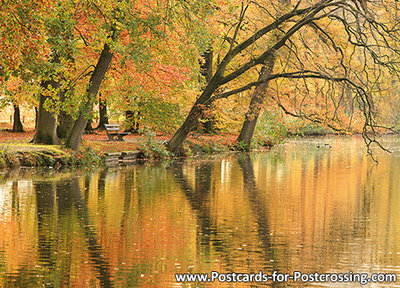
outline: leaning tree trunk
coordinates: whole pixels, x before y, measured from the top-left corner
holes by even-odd
[[[213,73],[212,69],[213,59],[213,52],[212,48],[209,48],[203,55],[204,61],[205,62],[200,65],[201,71],[201,75],[205,77],[207,83],[212,79],[212,75]],[[204,117],[205,119],[206,117],[206,121],[204,124],[204,132],[210,134],[215,132],[215,127],[214,123],[215,121],[214,114],[210,111],[206,111]],[[211,109],[206,109],[209,110]]]
[[[104,46],[95,68],[94,72],[92,73],[86,95],[86,99],[84,105],[81,110],[78,118],[75,122],[69,137],[67,141],[67,147],[77,150],[79,147],[86,125],[91,113],[96,96],[99,90],[101,84],[109,67],[112,60],[113,54],[110,49],[110,45],[106,43]]]
[[[17,104],[13,105],[14,109],[13,129],[12,132],[24,132],[22,123],[20,117],[20,110],[19,105],[15,105]]]
[[[99,123],[96,129],[105,129],[105,124],[109,124],[109,122],[107,112],[107,103],[106,99],[102,99],[101,95],[100,93],[99,102]]]
[[[172,137],[169,141],[167,147],[169,151],[176,155],[182,154],[181,148],[183,143],[192,129],[196,126],[201,115],[203,115],[204,107],[208,107],[208,104],[210,101],[211,96],[215,91],[218,87],[218,77],[214,77],[209,83],[203,92],[197,100],[190,111],[184,122],[177,131]]]
[[[241,142],[241,143],[245,145],[240,145],[249,151],[250,145],[255,129],[257,122],[263,103],[265,94],[269,84],[269,82],[265,82],[256,88],[251,99],[250,104],[245,116],[245,120],[242,127],[241,131],[237,139],[237,143]],[[275,62],[275,58],[273,53],[266,59],[265,64],[262,68],[258,81],[264,81],[267,77],[271,75]]]
[[[37,121],[36,131],[33,139],[33,143],[38,144],[46,144],[53,145],[59,143],[58,138],[56,132],[57,122],[54,114],[48,111],[44,108],[44,104],[48,99],[52,101],[52,96],[46,96],[46,91],[57,91],[60,86],[59,82],[53,80],[47,80],[42,82],[41,85],[44,91],[40,95],[39,107]]]

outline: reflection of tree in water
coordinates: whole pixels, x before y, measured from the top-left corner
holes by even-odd
[[[262,246],[266,260],[274,259],[274,251],[271,247],[270,236],[270,231],[269,218],[267,208],[267,204],[264,197],[261,192],[258,188],[256,183],[254,174],[253,165],[249,154],[247,154],[238,156],[238,162],[243,172],[244,190],[246,193],[250,203],[252,212],[256,220],[257,226],[257,231],[262,244]]]
[[[80,226],[83,229],[90,258],[90,260],[97,272],[97,277],[100,282],[100,286],[105,288],[114,286],[111,278],[110,271],[110,265],[104,254],[102,247],[98,243],[97,237],[98,239],[97,233],[91,224],[90,224],[87,206],[83,200],[79,183],[77,178],[74,178],[70,181],[65,181],[63,184],[65,188],[63,189],[66,193],[70,193],[73,205],[77,212]]]
[[[98,192],[98,200],[104,199],[106,187],[105,179],[108,172],[108,168],[106,167],[101,169],[100,169],[99,173],[97,190]],[[86,184],[86,188],[88,188],[88,186],[90,185]]]
[[[131,203],[133,200],[133,191],[137,180],[136,179],[135,169],[132,170],[127,170],[124,175],[125,175],[124,189],[123,216],[121,219],[120,230],[121,239],[126,239],[127,237],[127,225],[129,218],[129,214],[131,207]],[[122,242],[121,240],[120,245],[122,245],[123,241]],[[122,252],[123,251],[122,247],[120,247]]]
[[[27,271],[22,267],[15,276],[13,275],[6,280],[6,287],[55,287],[56,255],[56,241],[54,225],[52,218],[54,211],[55,187],[54,182],[35,181],[33,184],[36,194],[36,198],[38,242],[37,246],[39,266],[35,266],[38,271],[34,273],[41,273],[41,278],[36,277]],[[16,208],[18,191],[17,190],[18,185],[14,182],[12,196],[13,208]]]
[[[215,221],[212,219],[209,202],[209,193],[211,189],[211,175],[213,164],[211,163],[203,163],[198,167],[196,167],[195,177],[195,188],[192,188],[183,172],[183,161],[175,161],[171,164],[170,168],[176,181],[180,186],[182,191],[185,195],[192,209],[196,214],[198,221],[198,226],[199,230],[197,233],[201,238],[200,247],[208,255],[212,246],[224,259],[227,264],[227,268],[232,267],[232,261],[227,244],[223,237],[224,233],[219,233],[215,224]]]
[[[209,250],[212,246],[224,259],[228,270],[234,269],[233,262],[232,247],[229,247],[229,243],[226,238],[226,231],[221,231],[216,225],[217,220],[212,218],[212,214],[210,210],[210,200],[211,180],[213,163],[203,163],[196,167],[195,172],[195,188],[191,187],[183,172],[183,162],[174,162],[171,166],[172,171],[176,180],[179,184],[192,208],[196,213],[199,224],[199,229],[198,233],[201,239],[201,248]],[[249,154],[238,160],[243,172],[244,188],[250,203],[250,208],[256,220],[258,237],[263,250],[263,256],[265,263],[264,268],[271,268],[271,261],[273,267],[278,264],[275,261],[276,256],[275,250],[270,241],[270,229],[268,221],[269,220],[266,202],[261,192],[256,186],[252,163]]]
[[[26,288],[35,287],[53,287],[53,283],[49,283],[45,286],[41,284],[42,279],[38,278],[35,271],[33,274],[29,265],[21,264],[18,268],[17,272],[8,274],[2,279],[3,287],[11,288],[18,287],[18,288],[22,287]],[[50,200],[47,206],[42,205],[43,209],[38,210],[38,225],[42,233],[38,233],[38,247],[39,259],[46,259],[43,264],[46,268],[44,269],[53,269],[54,259],[50,257],[52,256],[51,246],[49,245],[50,233],[44,233],[49,231],[49,223],[45,223],[44,217],[45,211],[51,211],[54,203]],[[21,215],[21,208],[19,203],[20,199],[18,183],[18,179],[12,182],[11,195],[11,216],[13,219],[14,225],[18,225],[17,230],[21,232],[22,227],[20,227],[21,221],[20,217]],[[46,185],[43,192],[37,197],[37,201],[42,202],[52,192],[47,189]],[[1,275],[7,271],[7,263],[3,263],[0,258],[0,267]],[[15,253],[17,251],[8,251],[11,253]],[[44,279],[48,281],[48,278]]]
[[[44,283],[45,287],[55,287],[55,282],[55,245],[56,237],[54,237],[54,233],[55,233],[52,221],[52,216],[54,212],[55,185],[51,182],[45,182],[37,181],[33,183],[36,194],[37,220],[38,230],[38,245],[39,263],[44,269]]]
[[[255,218],[257,225],[257,231],[263,253],[262,253],[265,261],[264,268],[266,269],[270,269],[279,271],[281,267],[282,263],[278,263],[278,260],[282,260],[276,248],[272,245],[270,236],[271,230],[269,222],[269,214],[267,210],[268,205],[262,191],[257,186],[254,174],[253,164],[249,153],[239,156],[237,160],[242,170],[244,185],[244,190],[246,193],[250,203],[250,208]],[[267,284],[272,287],[286,287],[287,283],[272,282]],[[285,251],[281,256],[288,255]],[[263,273],[269,272],[268,270]]]
[[[102,247],[98,243],[97,234],[90,222],[86,203],[83,199],[77,177],[71,180],[48,181],[34,181],[33,185],[36,195],[38,243],[37,248],[39,261],[35,271],[26,271],[23,265],[17,274],[8,275],[4,280],[5,287],[22,287],[26,288],[35,287],[69,287],[71,278],[73,230],[73,224],[71,218],[76,212],[79,225],[83,232],[85,237],[90,261],[97,273],[97,277],[100,283],[100,287],[108,288],[114,286],[110,272],[110,265],[104,254]],[[13,185],[14,189],[13,195],[17,193],[17,185]],[[58,253],[61,246],[65,254]],[[18,206],[17,201],[15,197],[13,205]],[[58,219],[55,218],[58,212]],[[63,232],[68,235],[62,235]]]

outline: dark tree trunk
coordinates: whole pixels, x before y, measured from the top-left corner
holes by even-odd
[[[97,128],[95,129],[105,129],[104,123],[105,124],[109,124],[109,122],[107,112],[107,103],[106,99],[102,99],[101,95],[100,93],[99,102],[99,123]]]
[[[205,77],[207,83],[212,79],[212,75],[213,73],[212,69],[213,59],[213,52],[212,48],[210,48],[203,54],[204,62],[200,64],[201,71],[201,75]],[[210,134],[215,132],[215,127],[214,123],[215,121],[214,116],[211,111],[206,111],[204,117],[207,121],[203,124],[204,126],[204,132]]]
[[[372,95],[368,94],[367,95],[366,99],[367,101],[366,106],[370,106],[369,107],[365,107],[364,111],[369,111],[375,116],[377,116],[377,111],[375,107],[375,103],[373,97],[372,99]]]
[[[168,144],[168,150],[175,155],[178,156],[183,154],[181,150],[182,145],[192,128],[196,125],[199,118],[199,113],[202,113],[201,109],[196,106],[192,107],[192,108],[184,122],[169,141]]]
[[[257,122],[263,103],[267,88],[268,88],[269,82],[266,82],[256,87],[256,88],[251,99],[250,104],[245,116],[245,120],[239,135],[237,139],[237,143],[242,142],[241,147],[245,147],[246,151],[250,149],[251,140],[253,136]],[[260,75],[258,81],[264,81],[272,73],[275,62],[275,58],[272,53],[266,60],[264,65],[261,70]]]
[[[137,117],[137,112],[135,116],[135,112],[131,110],[127,110],[126,112],[125,110],[126,122],[126,127],[125,131],[133,133],[137,133],[139,129],[139,125]]]
[[[35,131],[37,129],[38,117],[39,112],[38,111],[38,107],[35,106],[34,108],[35,112]]]
[[[212,72],[213,52],[212,48],[209,48],[207,51],[206,50],[202,56],[202,58],[205,60],[199,60],[200,66],[200,74],[205,77],[207,84],[212,78]]]
[[[74,92],[74,88],[67,85],[61,88],[59,100],[61,103],[61,110],[58,116],[57,136],[61,139],[66,140],[69,135],[71,131],[74,124],[74,120],[70,114],[65,111],[64,105],[67,99],[73,97]],[[75,65],[75,60],[73,55],[74,55],[72,48],[68,44],[67,48],[67,52],[64,56],[69,63]],[[65,32],[66,42],[67,44],[71,38],[73,38],[71,29]]]
[[[24,132],[22,123],[20,117],[20,110],[19,105],[13,105],[14,109],[14,113],[13,128],[12,132]]]
[[[204,124],[204,132],[208,134],[216,133],[215,132],[215,126],[214,124],[215,120],[213,115],[209,115],[207,116],[207,120]]]
[[[66,139],[68,136],[73,126],[74,122],[73,118],[67,112],[62,109],[59,114],[58,117],[58,121],[59,123],[57,127],[57,136],[61,139]],[[67,96],[66,97],[67,91],[63,89],[60,93],[60,102],[64,103]],[[71,93],[71,89],[69,92]]]
[[[50,96],[46,96],[45,93],[41,93],[40,98],[36,131],[33,139],[33,143],[38,144],[46,144],[53,145],[59,143],[58,138],[56,132],[57,125],[55,115],[44,108],[44,104],[47,99],[52,100]],[[47,80],[42,82],[41,85],[44,91],[57,91],[60,86],[59,82],[53,80]]]
[[[64,111],[61,111],[58,117],[59,124],[57,127],[57,136],[61,139],[66,139],[68,136],[73,126],[74,122],[73,118]]]
[[[354,111],[354,104],[353,95],[350,87],[349,86],[345,86],[344,88],[345,98],[345,110],[348,115],[353,115]]]
[[[109,67],[112,60],[113,54],[110,49],[110,46],[106,43],[104,46],[94,71],[91,76],[84,105],[81,110],[78,118],[75,122],[69,137],[67,141],[67,146],[75,150],[79,148],[80,143],[91,112],[93,108],[93,104],[102,82]]]

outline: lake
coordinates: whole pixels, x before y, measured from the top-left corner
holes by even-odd
[[[291,140],[266,152],[228,155],[90,170],[23,169],[1,173],[0,178],[0,287],[242,287],[360,287],[359,277],[377,277],[376,280],[388,280],[393,273],[400,277],[400,140],[392,136],[383,137],[382,142],[392,153],[374,149],[378,165],[365,155],[365,147],[361,137],[328,137]],[[177,282],[176,273],[208,273],[204,277],[214,277],[214,281],[198,282]],[[362,287],[400,287],[400,281],[379,283],[373,281]],[[318,274],[320,282],[283,279],[295,275],[309,281]],[[244,284],[251,277],[260,280],[261,275],[271,278]],[[235,278],[239,283],[226,282]]]

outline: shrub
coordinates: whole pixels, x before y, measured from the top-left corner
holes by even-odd
[[[160,159],[172,156],[170,152],[168,151],[164,142],[160,142],[155,139],[156,133],[152,131],[146,131],[144,135],[145,137],[146,138],[142,138],[140,143],[139,144],[139,150],[141,150],[143,159],[144,158],[153,159]]]

